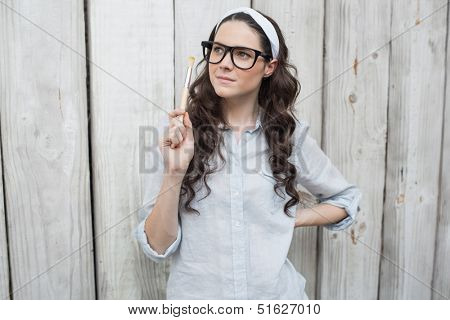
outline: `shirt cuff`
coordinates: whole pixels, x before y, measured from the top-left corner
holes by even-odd
[[[134,236],[138,241],[145,255],[152,260],[158,263],[164,261],[168,257],[175,252],[179,245],[181,241],[181,228],[179,224],[178,225],[177,233],[177,237],[174,241],[166,250],[163,254],[157,253],[150,245],[148,241],[147,236],[145,232],[145,223],[146,219],[139,223],[136,229],[135,228]]]
[[[360,210],[359,205],[362,195],[359,189],[355,189],[355,193],[351,200],[351,201],[341,198],[333,198],[319,202],[322,204],[329,204],[334,205],[341,208],[344,208],[347,213],[347,217],[335,223],[324,225],[324,227],[330,230],[334,231],[343,230],[347,228],[354,223],[357,214]]]

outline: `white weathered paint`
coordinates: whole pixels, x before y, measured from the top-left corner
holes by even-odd
[[[449,178],[448,171],[450,140],[448,112],[444,113],[444,98],[449,86],[445,87],[445,43],[448,26],[446,0],[391,1],[302,1],[235,0],[226,2],[143,0],[128,4],[121,1],[88,1],[88,11],[85,17],[84,1],[34,3],[8,0],[0,8],[0,44],[0,97],[0,108],[3,182],[0,204],[0,299],[8,299],[10,278],[14,299],[94,299],[96,290],[100,299],[164,299],[170,261],[156,265],[142,254],[131,234],[141,202],[143,176],[140,170],[141,150],[140,127],[158,125],[159,118],[178,105],[189,56],[194,55],[198,64],[202,58],[200,42],[207,39],[211,30],[225,11],[240,6],[252,6],[275,19],[279,23],[290,51],[290,62],[296,66],[302,87],[297,103],[297,115],[310,123],[310,133],[345,176],[360,187],[363,193],[361,211],[355,224],[343,232],[333,232],[317,227],[297,229],[289,253],[290,259],[307,280],[307,295],[313,299],[447,299],[450,295],[450,254]],[[88,33],[90,78],[86,81],[85,18],[89,25]],[[95,219],[96,263],[94,267],[91,212]],[[90,88],[90,136],[88,130],[86,85]],[[92,178],[89,167],[89,139],[91,144]],[[90,182],[95,189],[91,197]]]
[[[450,278],[448,270],[450,270],[450,205],[449,201],[450,197],[450,111],[450,85],[448,72],[450,57],[448,49],[446,53],[447,64],[445,70],[446,74],[445,103],[443,135],[443,139],[441,151],[442,154],[440,184],[437,225],[434,269],[432,285],[435,291],[432,292],[432,299],[450,299]],[[450,19],[447,22],[447,34],[450,26]],[[447,48],[450,47],[449,39],[447,35]]]
[[[10,277],[9,273],[8,258],[7,246],[6,227],[5,222],[4,199],[4,193],[3,182],[4,181],[0,180],[0,190],[3,192],[0,196],[0,300],[7,300],[11,299],[9,291],[9,277]],[[0,173],[2,176],[2,165],[0,168]],[[2,49],[0,47],[0,53],[2,53]],[[1,158],[0,161],[1,164]]]
[[[0,33],[1,53],[0,63],[2,90],[0,97],[2,151],[5,185],[3,186],[8,227],[13,299],[95,299],[95,293],[90,193],[86,85],[86,73],[83,1],[49,1],[41,2],[19,1],[6,1],[15,11],[0,4]]]
[[[383,257],[381,261],[379,299],[432,299],[432,284],[439,188],[439,174],[441,150],[445,69],[445,49],[447,9],[440,10],[424,21],[419,20],[446,4],[445,0],[420,1],[409,1],[393,1],[391,37],[404,33],[392,42],[390,69],[388,141],[387,157],[386,196],[384,207],[383,236]],[[403,31],[413,26],[407,33]]]
[[[323,103],[324,104],[322,148],[337,168],[341,171],[348,181],[357,185],[363,193],[360,211],[354,224],[348,228],[339,232],[322,229],[319,236],[318,299],[377,299],[378,291],[378,275],[381,245],[381,230],[385,160],[385,151],[387,124],[389,49],[385,44],[389,42],[390,30],[390,1],[326,1],[325,24],[325,49]]]

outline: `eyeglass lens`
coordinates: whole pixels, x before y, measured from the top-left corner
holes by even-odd
[[[230,51],[232,51],[232,60],[236,67],[240,68],[245,69],[252,67],[255,61],[256,54],[253,50],[242,48],[234,48]],[[207,57],[209,57],[209,63],[217,63],[221,60],[224,55],[226,51],[225,47],[218,44],[212,44],[211,48],[209,47],[205,48]]]

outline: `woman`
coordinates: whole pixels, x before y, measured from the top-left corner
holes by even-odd
[[[295,227],[321,225],[331,230],[343,230],[354,221],[361,195],[355,185],[349,184],[307,132],[309,127],[306,121],[298,121],[293,114],[294,103],[301,86],[288,69],[294,67],[288,63],[288,51],[282,33],[274,20],[250,8],[239,8],[228,12],[212,31],[208,41],[202,42],[205,67],[190,89],[190,99],[186,114],[177,108],[166,117],[169,129],[161,133],[166,124],[162,124],[156,174],[146,175],[144,205],[139,214],[140,221],[135,234],[146,256],[157,262],[173,256],[167,287],[167,299],[308,299],[305,290],[305,278],[297,272],[287,257]],[[321,203],[313,208],[303,208],[298,205],[301,200],[297,187],[298,183],[320,199]],[[178,120],[179,114],[184,114],[184,124]]]

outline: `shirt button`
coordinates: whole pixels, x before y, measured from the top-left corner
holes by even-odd
[[[239,193],[236,191],[232,194],[235,196],[238,196]]]
[[[235,223],[236,227],[240,227],[241,223],[238,221]]]

